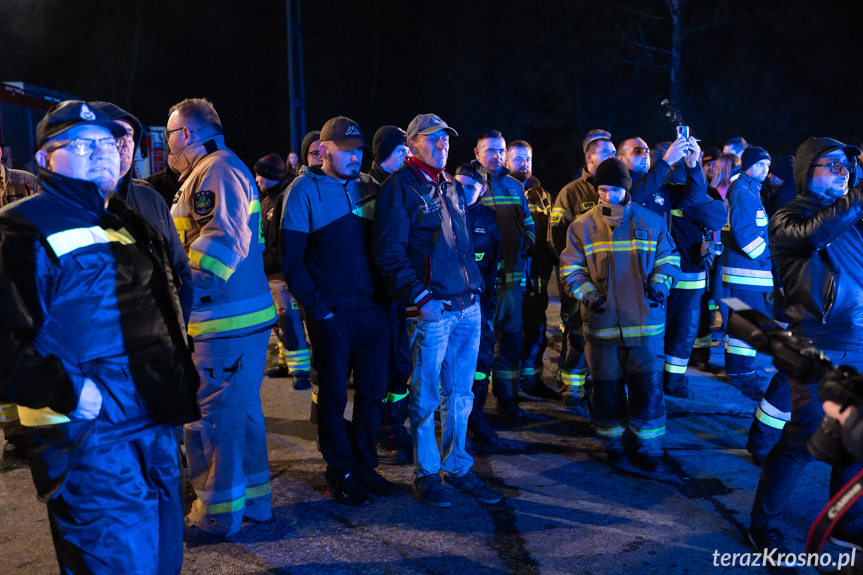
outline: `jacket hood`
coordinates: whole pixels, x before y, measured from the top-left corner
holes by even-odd
[[[310,146],[316,141],[320,139],[320,131],[309,131],[304,137],[301,143],[299,161],[299,166],[307,166],[306,160]]]
[[[138,148],[143,137],[143,125],[135,116],[129,113],[112,103],[99,101],[90,102],[91,106],[105,113],[111,121],[121,120],[131,125],[134,132],[133,138],[134,142],[133,157]],[[117,193],[121,198],[126,199],[133,175],[134,167],[134,163],[127,173],[119,181],[117,187]]]
[[[862,151],[855,146],[847,145],[831,138],[821,137],[809,137],[798,149],[794,158],[793,176],[798,195],[815,199],[822,200],[813,196],[808,187],[808,173],[812,162],[816,157],[837,149],[842,149],[850,159],[859,155]]]

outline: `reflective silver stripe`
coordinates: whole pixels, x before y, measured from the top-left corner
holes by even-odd
[[[774,418],[784,421],[790,421],[791,413],[781,411],[771,404],[765,399],[762,399],[759,406],[764,413]]]
[[[730,345],[750,349],[754,349],[748,344],[742,340],[731,337],[727,335],[726,338],[726,342]]]
[[[772,272],[769,270],[764,271],[760,270],[754,270],[742,268],[723,267],[723,272],[727,274],[745,277],[764,278],[772,280]]]
[[[684,272],[679,274],[678,281],[690,281],[705,280],[707,277],[706,271],[702,271],[695,273],[686,273]]]
[[[78,249],[93,245],[114,242],[126,245],[135,243],[134,239],[124,227],[118,230],[104,229],[98,226],[85,228],[75,228],[49,235],[47,241],[56,255],[60,257]]]
[[[742,247],[742,249],[745,253],[749,254],[762,244],[764,243],[764,238],[758,237],[747,245]]]

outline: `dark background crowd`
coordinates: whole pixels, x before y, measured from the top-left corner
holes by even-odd
[[[526,139],[537,149],[534,171],[555,194],[583,164],[579,140],[590,128],[607,128],[616,139],[639,135],[650,142],[674,139],[674,124],[665,117],[659,102],[676,94],[676,104],[696,138],[717,145],[740,133],[777,156],[791,154],[809,134],[828,134],[847,142],[860,142],[863,130],[852,122],[863,88],[863,78],[855,65],[862,4],[829,0],[815,3],[804,0],[694,0],[495,2],[438,2],[431,11],[426,4],[382,1],[301,3],[307,129],[317,129],[336,112],[355,119],[367,133],[384,124],[406,125],[417,112],[436,112],[463,136],[452,140],[453,161],[471,158],[476,135],[495,127],[510,140]],[[286,157],[290,144],[285,2],[87,0],[77,2],[0,0],[0,78],[40,85],[88,99],[108,100],[136,113],[145,124],[164,125],[169,105],[189,95],[205,96],[217,104],[232,146],[248,165],[276,148]],[[825,102],[837,96],[848,104],[841,109]],[[671,15],[679,16],[676,37]]]

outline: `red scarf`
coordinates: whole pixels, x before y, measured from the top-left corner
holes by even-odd
[[[410,163],[417,168],[430,177],[432,181],[437,182],[440,175],[444,170],[443,168],[439,169],[431,167],[419,159],[415,156],[413,156],[405,161]]]

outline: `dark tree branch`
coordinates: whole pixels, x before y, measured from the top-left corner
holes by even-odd
[[[730,19],[726,19],[715,21],[699,26],[686,28],[683,32],[684,37],[689,35],[689,34],[718,26],[727,24],[731,24],[741,20],[741,18],[734,18]]]
[[[654,65],[641,63],[630,60],[626,58],[621,58],[621,61],[637,67],[651,69],[656,69],[667,70],[670,68],[669,63],[661,65]]]

